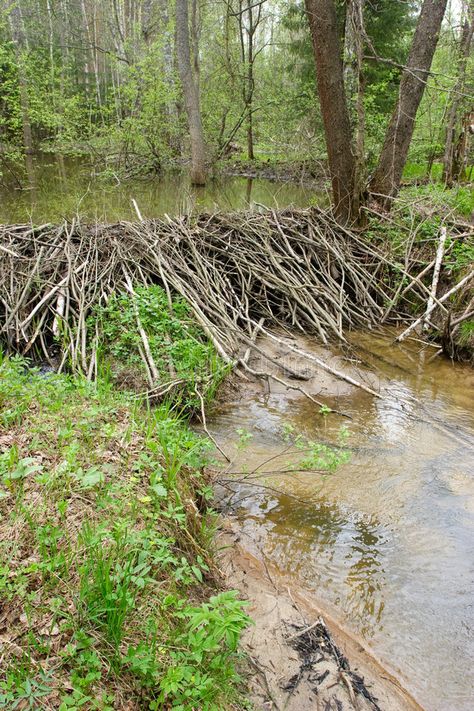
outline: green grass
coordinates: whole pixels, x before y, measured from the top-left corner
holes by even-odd
[[[421,180],[427,178],[427,167],[425,163],[406,162],[403,172],[403,180]],[[436,181],[441,180],[443,167],[441,163],[434,162],[431,168],[429,179]]]
[[[436,211],[442,215],[446,215],[449,211],[454,215],[458,214],[468,219],[471,218],[474,212],[474,191],[472,185],[458,185],[451,188],[445,188],[441,183],[428,183],[428,184],[402,188],[400,193],[400,197],[405,200],[417,201],[420,205],[424,205],[432,211]]]
[[[238,637],[249,621],[235,592],[221,592],[216,582],[212,542],[217,518],[209,507],[211,492],[205,471],[208,443],[194,434],[168,403],[150,410],[127,394],[114,392],[108,382],[94,385],[80,379],[29,370],[20,358],[0,359],[0,595],[7,626],[2,638],[0,681],[0,709],[163,709],[226,709],[237,699],[238,677],[235,669]]]

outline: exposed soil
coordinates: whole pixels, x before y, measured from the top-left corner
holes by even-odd
[[[331,403],[358,390],[357,386],[335,374],[336,372],[355,381],[364,387],[378,393],[382,384],[379,376],[367,368],[355,355],[349,344],[346,348],[342,347],[339,353],[335,353],[335,349],[321,345],[315,337],[279,332],[280,342],[276,342],[265,336],[258,338],[257,345],[260,351],[252,350],[248,362],[253,371],[263,375],[259,378],[254,378],[243,372],[243,378],[232,372],[219,389],[216,408],[249,398],[262,391],[269,393],[284,393],[287,398],[313,397],[317,404]],[[296,352],[295,348],[302,352],[310,353],[326,365],[327,370]]]
[[[239,542],[238,521],[227,518],[218,539],[221,550],[221,564],[229,586],[238,590],[241,596],[249,601],[248,613],[255,623],[243,635],[242,646],[249,658],[249,668],[245,671],[250,699],[257,710],[274,711],[378,711],[421,711],[421,708],[392,675],[385,670],[367,651],[358,640],[348,634],[333,620],[321,611],[303,590],[292,586],[266,562],[253,557]]]

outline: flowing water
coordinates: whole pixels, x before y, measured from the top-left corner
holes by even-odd
[[[232,177],[221,177],[217,180],[210,180],[205,188],[191,187],[187,178],[180,175],[169,175],[165,177],[145,180],[129,180],[122,182],[113,173],[97,174],[83,162],[42,157],[37,163],[29,184],[20,189],[0,187],[0,223],[17,223],[32,222],[36,224],[59,221],[79,213],[83,219],[113,222],[120,220],[137,220],[137,215],[131,199],[136,201],[143,218],[151,218],[167,214],[174,215],[193,212],[242,209],[262,204],[269,207],[307,206],[314,195],[314,191],[307,187],[286,182],[276,182],[263,179]],[[319,195],[318,202],[324,201],[324,196]]]
[[[359,390],[347,390],[332,403],[352,416],[351,420],[319,415],[313,403],[281,393],[257,396],[230,405],[213,420],[214,433],[229,450],[235,442],[238,428],[253,435],[244,450],[236,448],[236,464],[251,470],[287,447],[284,431],[288,424],[308,439],[338,442],[341,424],[348,426],[351,460],[326,477],[310,472],[278,474],[266,481],[273,489],[261,489],[242,484],[237,489],[244,542],[309,588],[350,628],[364,638],[426,708],[435,711],[465,711],[474,708],[474,386],[474,371],[438,358],[430,361],[433,349],[390,345],[390,338],[359,335],[355,338],[357,352],[381,377],[383,398],[377,399]],[[263,180],[229,178],[210,183],[205,189],[192,189],[182,177],[171,177],[161,180],[120,182],[94,175],[85,165],[52,160],[41,165],[28,190],[0,190],[0,222],[51,222],[79,213],[86,219],[116,220],[137,218],[131,200],[135,198],[144,218],[195,210],[236,209],[261,204],[269,206],[307,205],[313,194],[308,188]],[[276,470],[281,458],[270,463]]]
[[[265,480],[266,490],[240,483],[232,500],[241,520],[243,544],[312,591],[341,622],[367,641],[378,657],[394,671],[422,705],[431,711],[466,711],[474,706],[474,370],[433,357],[435,350],[415,344],[394,347],[389,336],[354,335],[355,353],[380,376],[382,399],[378,399],[360,390],[351,389],[331,403],[352,416],[351,420],[321,415],[310,401],[285,394],[262,394],[226,405],[210,424],[217,439],[236,456],[233,467],[244,471],[282,469],[281,457],[262,464],[288,447],[284,432],[288,425],[307,439],[339,443],[341,423],[348,427],[351,459],[327,476],[306,472],[276,474]],[[247,440],[245,448],[235,447],[238,429],[240,441]]]

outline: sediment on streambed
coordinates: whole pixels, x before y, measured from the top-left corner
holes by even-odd
[[[241,596],[250,602],[248,611],[255,623],[243,633],[242,646],[247,655],[246,676],[251,700],[257,709],[297,711],[312,711],[316,709],[347,709],[353,711],[422,711],[420,706],[393,675],[370,654],[359,640],[349,634],[315,602],[314,597],[281,574],[265,557],[255,557],[242,545],[238,521],[226,518],[218,539],[221,547],[220,561],[229,585],[238,589]]]

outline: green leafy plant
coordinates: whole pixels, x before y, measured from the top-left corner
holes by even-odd
[[[135,371],[146,382],[141,350],[143,346],[137,320],[147,335],[150,351],[159,373],[161,383],[169,381],[176,383],[170,391],[175,402],[180,402],[183,408],[197,407],[201,402],[195,392],[196,387],[205,398],[211,398],[228,368],[218,359],[214,348],[200,328],[193,321],[189,307],[181,297],[175,297],[170,306],[165,290],[158,286],[136,287],[134,295],[124,293],[112,295],[106,306],[97,308],[89,321],[89,329],[100,328],[102,357],[109,360],[111,370],[118,376],[126,369]]]

